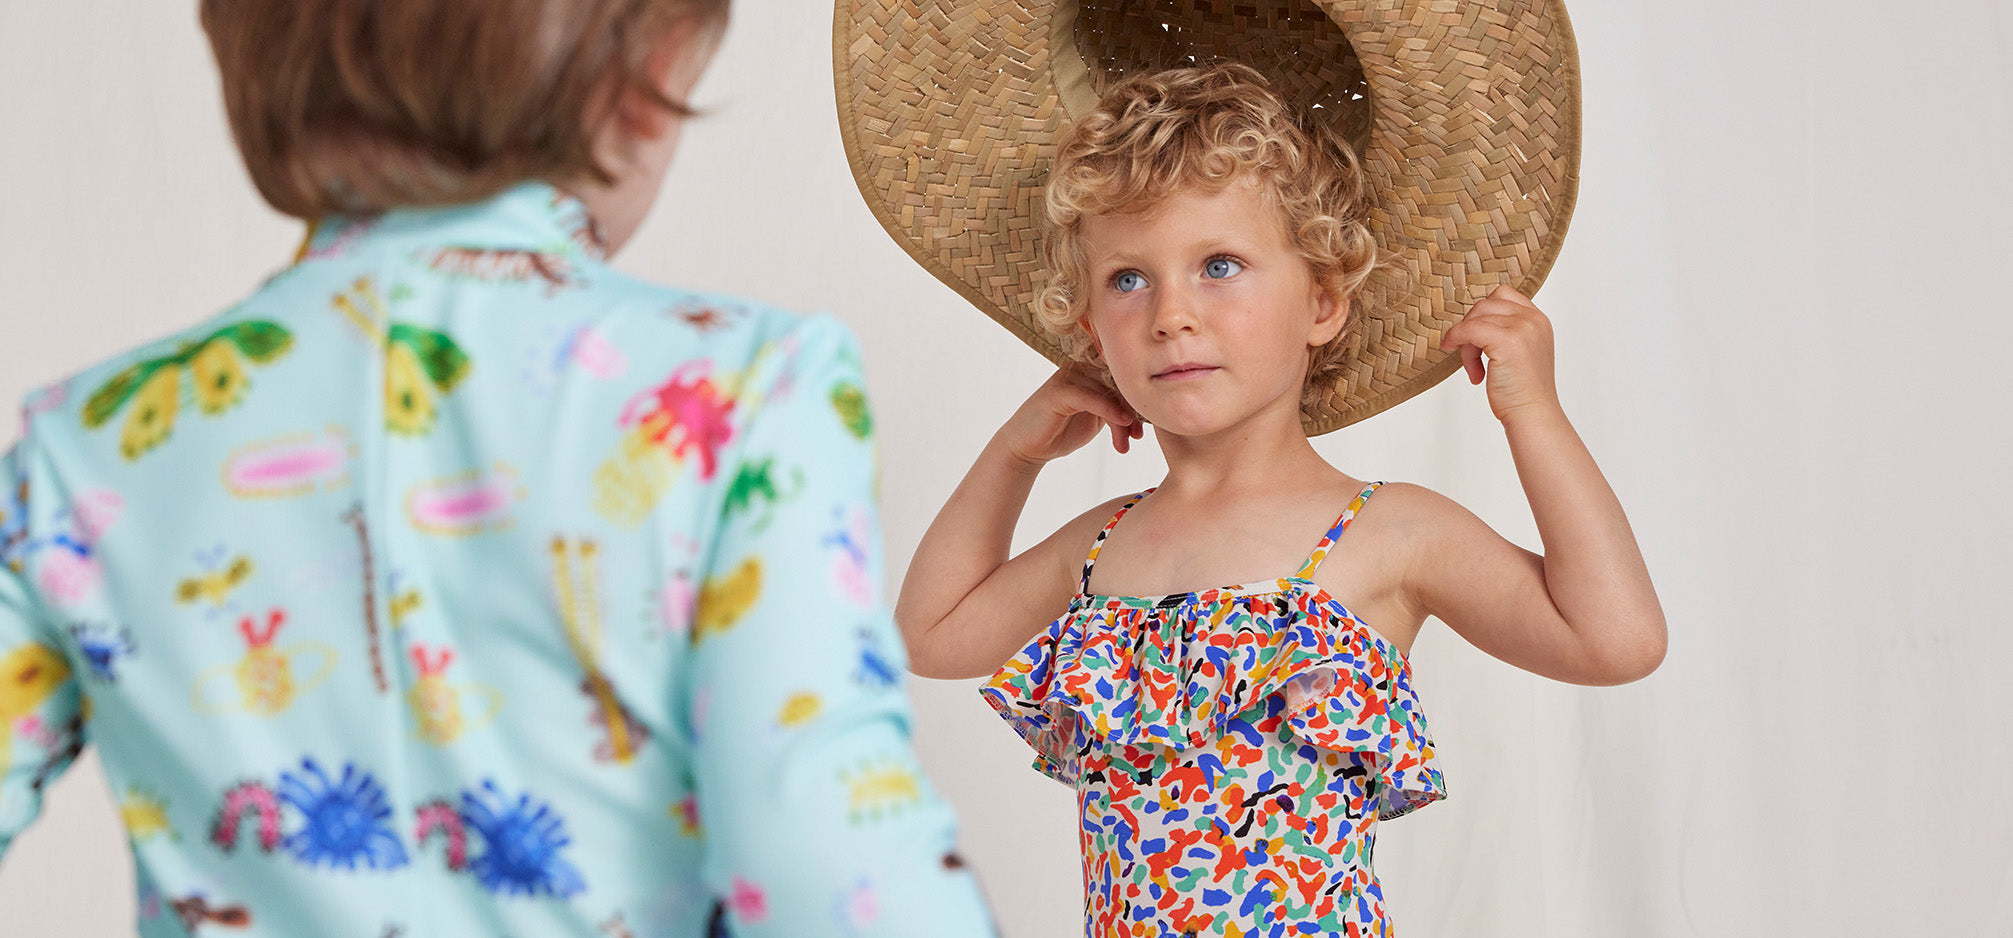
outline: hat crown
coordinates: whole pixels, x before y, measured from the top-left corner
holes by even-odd
[[[1081,0],[1057,5],[1053,23],[1051,42],[1060,100],[1072,119],[1081,118],[1107,89],[1134,75],[1186,67],[1204,67],[1223,62],[1243,63],[1264,75],[1287,105],[1335,128],[1360,153],[1368,142],[1373,118],[1369,85],[1348,36],[1323,7],[1311,0],[1237,0],[1143,3],[1132,0]],[[1083,87],[1063,76],[1081,68],[1088,78],[1088,98],[1075,93]]]

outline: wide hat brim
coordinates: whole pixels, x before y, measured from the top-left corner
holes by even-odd
[[[1580,150],[1580,98],[1577,50],[1561,0],[1216,0],[1061,0],[836,0],[833,61],[840,128],[855,180],[877,219],[913,259],[1027,344],[1059,365],[1068,359],[1060,339],[1040,326],[1033,311],[1042,273],[1039,214],[1050,161],[1070,120],[1095,108],[1100,89],[1136,70],[1232,57],[1260,68],[1297,106],[1323,106],[1355,142],[1376,196],[1368,221],[1382,255],[1396,262],[1396,275],[1371,280],[1357,304],[1346,371],[1302,415],[1310,436],[1358,422],[1429,388],[1459,368],[1459,355],[1438,349],[1440,337],[1499,283],[1534,296],[1556,258],[1576,201]]]

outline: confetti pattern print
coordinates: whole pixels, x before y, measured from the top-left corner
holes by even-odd
[[[1113,527],[1145,493],[1130,500],[1098,535],[1070,610],[989,680],[981,694],[1035,750],[1035,768],[1077,790],[1084,861],[1087,936],[1388,935],[1381,892],[1370,863],[1376,823],[1444,797],[1444,784],[1404,655],[1312,582],[1314,570],[1377,486],[1358,495],[1294,577],[1156,598],[1089,595],[1090,571]]]

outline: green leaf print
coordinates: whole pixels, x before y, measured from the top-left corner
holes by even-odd
[[[161,368],[175,360],[174,355],[137,363],[121,371],[88,397],[82,413],[83,424],[89,429],[97,429],[109,421],[132,397],[145,380]]]
[[[742,464],[730,486],[725,499],[724,512],[729,515],[739,512],[758,512],[760,519],[753,530],[758,532],[765,528],[772,514],[769,510],[802,489],[803,474],[800,469],[794,472],[792,491],[786,494],[775,481],[773,456],[759,461],[751,460]]]
[[[443,393],[451,392],[467,375],[471,369],[471,358],[448,336],[444,333],[404,323],[393,322],[387,332],[387,342],[405,344],[413,351],[429,380]]]
[[[849,432],[861,440],[866,440],[872,433],[872,420],[863,388],[850,381],[844,381],[835,386],[831,394],[831,401]]]
[[[267,364],[285,354],[292,347],[293,337],[288,330],[274,322],[262,320],[249,320],[220,329],[201,344],[222,340],[232,341],[248,359],[257,364]]]

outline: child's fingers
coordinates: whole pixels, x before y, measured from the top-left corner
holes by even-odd
[[[1064,388],[1060,401],[1063,411],[1059,416],[1066,417],[1078,412],[1093,414],[1113,426],[1129,426],[1135,421],[1126,408],[1111,396],[1100,389],[1095,390],[1078,385],[1069,385]]]
[[[1520,306],[1535,308],[1533,301],[1528,297],[1507,284],[1500,284],[1490,292],[1489,296],[1505,299]]]

